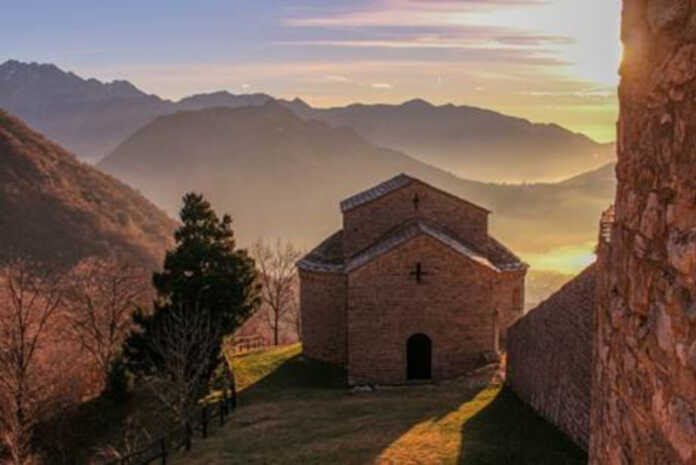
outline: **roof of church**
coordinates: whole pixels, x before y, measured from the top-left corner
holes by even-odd
[[[482,210],[490,213],[490,211],[480,206],[461,198],[455,196],[447,192],[430,185],[416,178],[415,178],[402,173],[374,187],[354,195],[345,199],[340,203],[341,211],[346,212],[359,206],[377,199],[389,193],[399,189],[414,182],[419,182],[426,185],[431,188],[444,193]]]
[[[496,240],[489,237],[482,250],[471,246],[455,238],[436,226],[424,221],[414,221],[407,224],[386,235],[379,241],[345,262],[343,255],[343,230],[339,231],[328,238],[301,260],[297,264],[299,268],[307,271],[335,273],[348,272],[354,270],[415,237],[421,234],[427,235],[448,246],[459,253],[484,266],[498,272],[523,270],[527,268],[526,264]]]
[[[343,241],[343,230],[339,230],[321,243],[300,261],[297,264],[299,268],[309,271],[324,272],[342,272],[344,268]]]

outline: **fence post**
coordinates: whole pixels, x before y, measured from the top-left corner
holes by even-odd
[[[202,414],[202,436],[203,438],[207,438],[207,429],[208,423],[207,406],[205,403],[203,406],[201,416]]]
[[[166,441],[164,437],[163,436],[160,440],[161,456],[161,465],[167,465],[167,454]]]
[[[219,402],[218,405],[219,410],[219,414],[220,426],[223,426],[225,422],[224,402]]]
[[[222,406],[224,409],[224,414],[227,415],[229,414],[229,402],[228,400],[227,387],[223,388],[223,395]]]
[[[187,452],[191,450],[192,442],[191,444],[192,438],[192,429],[189,421],[187,420],[185,423],[185,449]]]

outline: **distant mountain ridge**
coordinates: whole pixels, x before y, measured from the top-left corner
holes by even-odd
[[[66,72],[51,64],[24,63],[14,60],[10,60],[0,65],[0,108],[18,116],[30,125],[87,161],[96,163],[136,130],[159,116],[189,109],[198,109],[211,106],[244,106],[263,103],[272,97],[264,96],[258,97],[251,95],[233,96],[227,93],[203,94],[173,102],[141,91],[128,81],[116,81],[105,83],[95,79],[84,79],[70,72]]]
[[[304,119],[315,119],[336,127],[345,126],[351,128],[372,144],[404,152],[420,160],[456,174],[462,178],[490,181],[515,182],[561,179],[599,167],[615,158],[611,144],[599,144],[583,135],[574,133],[554,124],[535,124],[523,119],[503,115],[490,110],[449,104],[437,106],[418,98],[399,105],[367,105],[359,104],[325,109],[313,108],[298,98],[290,101],[276,100]],[[94,162],[102,159],[137,130],[158,117],[184,110],[197,110],[215,107],[237,107],[263,105],[276,99],[266,94],[249,94],[237,95],[224,91],[196,95],[174,102],[144,93],[126,81],[103,83],[94,79],[83,79],[72,73],[66,73],[53,65],[27,64],[12,60],[0,65],[0,106],[24,119],[31,125],[85,159]]]
[[[119,258],[151,268],[160,266],[166,249],[172,244],[172,235],[176,223],[137,192],[111,177],[84,163],[35,132],[18,119],[0,111],[0,262],[16,255],[33,258],[58,265],[70,265],[87,256],[115,253]]]
[[[315,109],[299,99],[283,102],[301,117],[321,120],[333,126],[349,126],[372,143],[404,152],[422,161],[449,171],[465,179],[519,183],[525,181],[558,180],[599,167],[615,159],[613,144],[600,144],[581,134],[572,132],[555,124],[532,123],[525,119],[503,115],[494,111],[463,105],[434,105],[422,99],[414,99],[399,105],[378,104],[374,105],[354,104],[344,107]]]
[[[137,131],[99,164],[100,168],[137,188],[163,208],[173,213],[183,192],[190,190],[202,191],[220,210],[232,213],[240,240],[247,244],[259,237],[284,237],[308,248],[341,226],[337,202],[348,196],[404,172],[492,210],[492,232],[516,251],[537,252],[595,240],[599,214],[610,204],[615,188],[614,180],[601,174],[577,184],[543,183],[524,185],[505,185],[464,180],[399,152],[374,145],[349,128],[332,126],[316,120],[301,118],[278,101],[271,101],[260,107],[218,108],[181,112],[161,117]]]

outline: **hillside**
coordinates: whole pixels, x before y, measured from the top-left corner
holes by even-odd
[[[610,203],[615,181],[603,177],[578,185],[570,184],[499,185],[464,180],[395,151],[375,146],[349,129],[331,127],[318,121],[301,119],[279,104],[272,102],[263,106],[234,109],[218,108],[161,117],[135,133],[100,164],[101,168],[135,187],[173,215],[183,192],[196,189],[209,197],[217,208],[231,213],[242,243],[248,243],[259,236],[288,238],[307,248],[340,227],[338,202],[351,194],[370,187],[403,171],[491,209],[493,234],[521,253],[545,253],[555,248],[595,241],[599,214]]]
[[[356,104],[345,107],[316,109],[297,99],[285,104],[301,117],[321,120],[333,126],[348,126],[374,144],[404,152],[418,159],[467,179],[518,183],[528,181],[557,180],[597,168],[616,159],[613,144],[599,144],[581,134],[574,133],[554,124],[536,124],[524,119],[508,116],[489,110],[467,106],[444,105],[436,106],[418,98],[399,105],[368,105]]]
[[[62,264],[69,264],[84,256],[112,252],[148,266],[155,266],[161,263],[166,248],[170,243],[175,223],[169,217],[132,189],[78,160],[73,156],[35,132],[19,120],[0,110],[0,259],[13,254],[19,254]]]
[[[526,120],[475,107],[448,105],[436,106],[422,100],[413,100],[400,105],[355,105],[326,109],[312,108],[300,99],[279,101],[305,120],[315,119],[334,127],[349,127],[372,144],[403,152],[418,159],[467,179],[501,182],[546,181],[569,177],[598,167],[614,159],[613,145],[598,143],[553,124],[534,124]],[[265,94],[235,95],[225,91],[196,95],[174,102],[144,93],[126,81],[103,83],[95,79],[84,79],[49,64],[23,63],[11,60],[0,65],[0,106],[20,117],[85,160],[96,162],[111,152],[137,130],[158,117],[179,111],[221,107],[233,108],[263,105],[275,99]]]

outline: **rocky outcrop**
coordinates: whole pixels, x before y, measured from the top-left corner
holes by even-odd
[[[696,42],[696,3],[688,0],[624,0],[623,24],[624,60],[621,69],[620,103],[621,113],[618,129],[618,148],[616,218],[611,233],[611,243],[602,245],[599,256],[598,305],[595,323],[594,370],[591,424],[590,463],[594,465],[633,464],[696,464]]]

